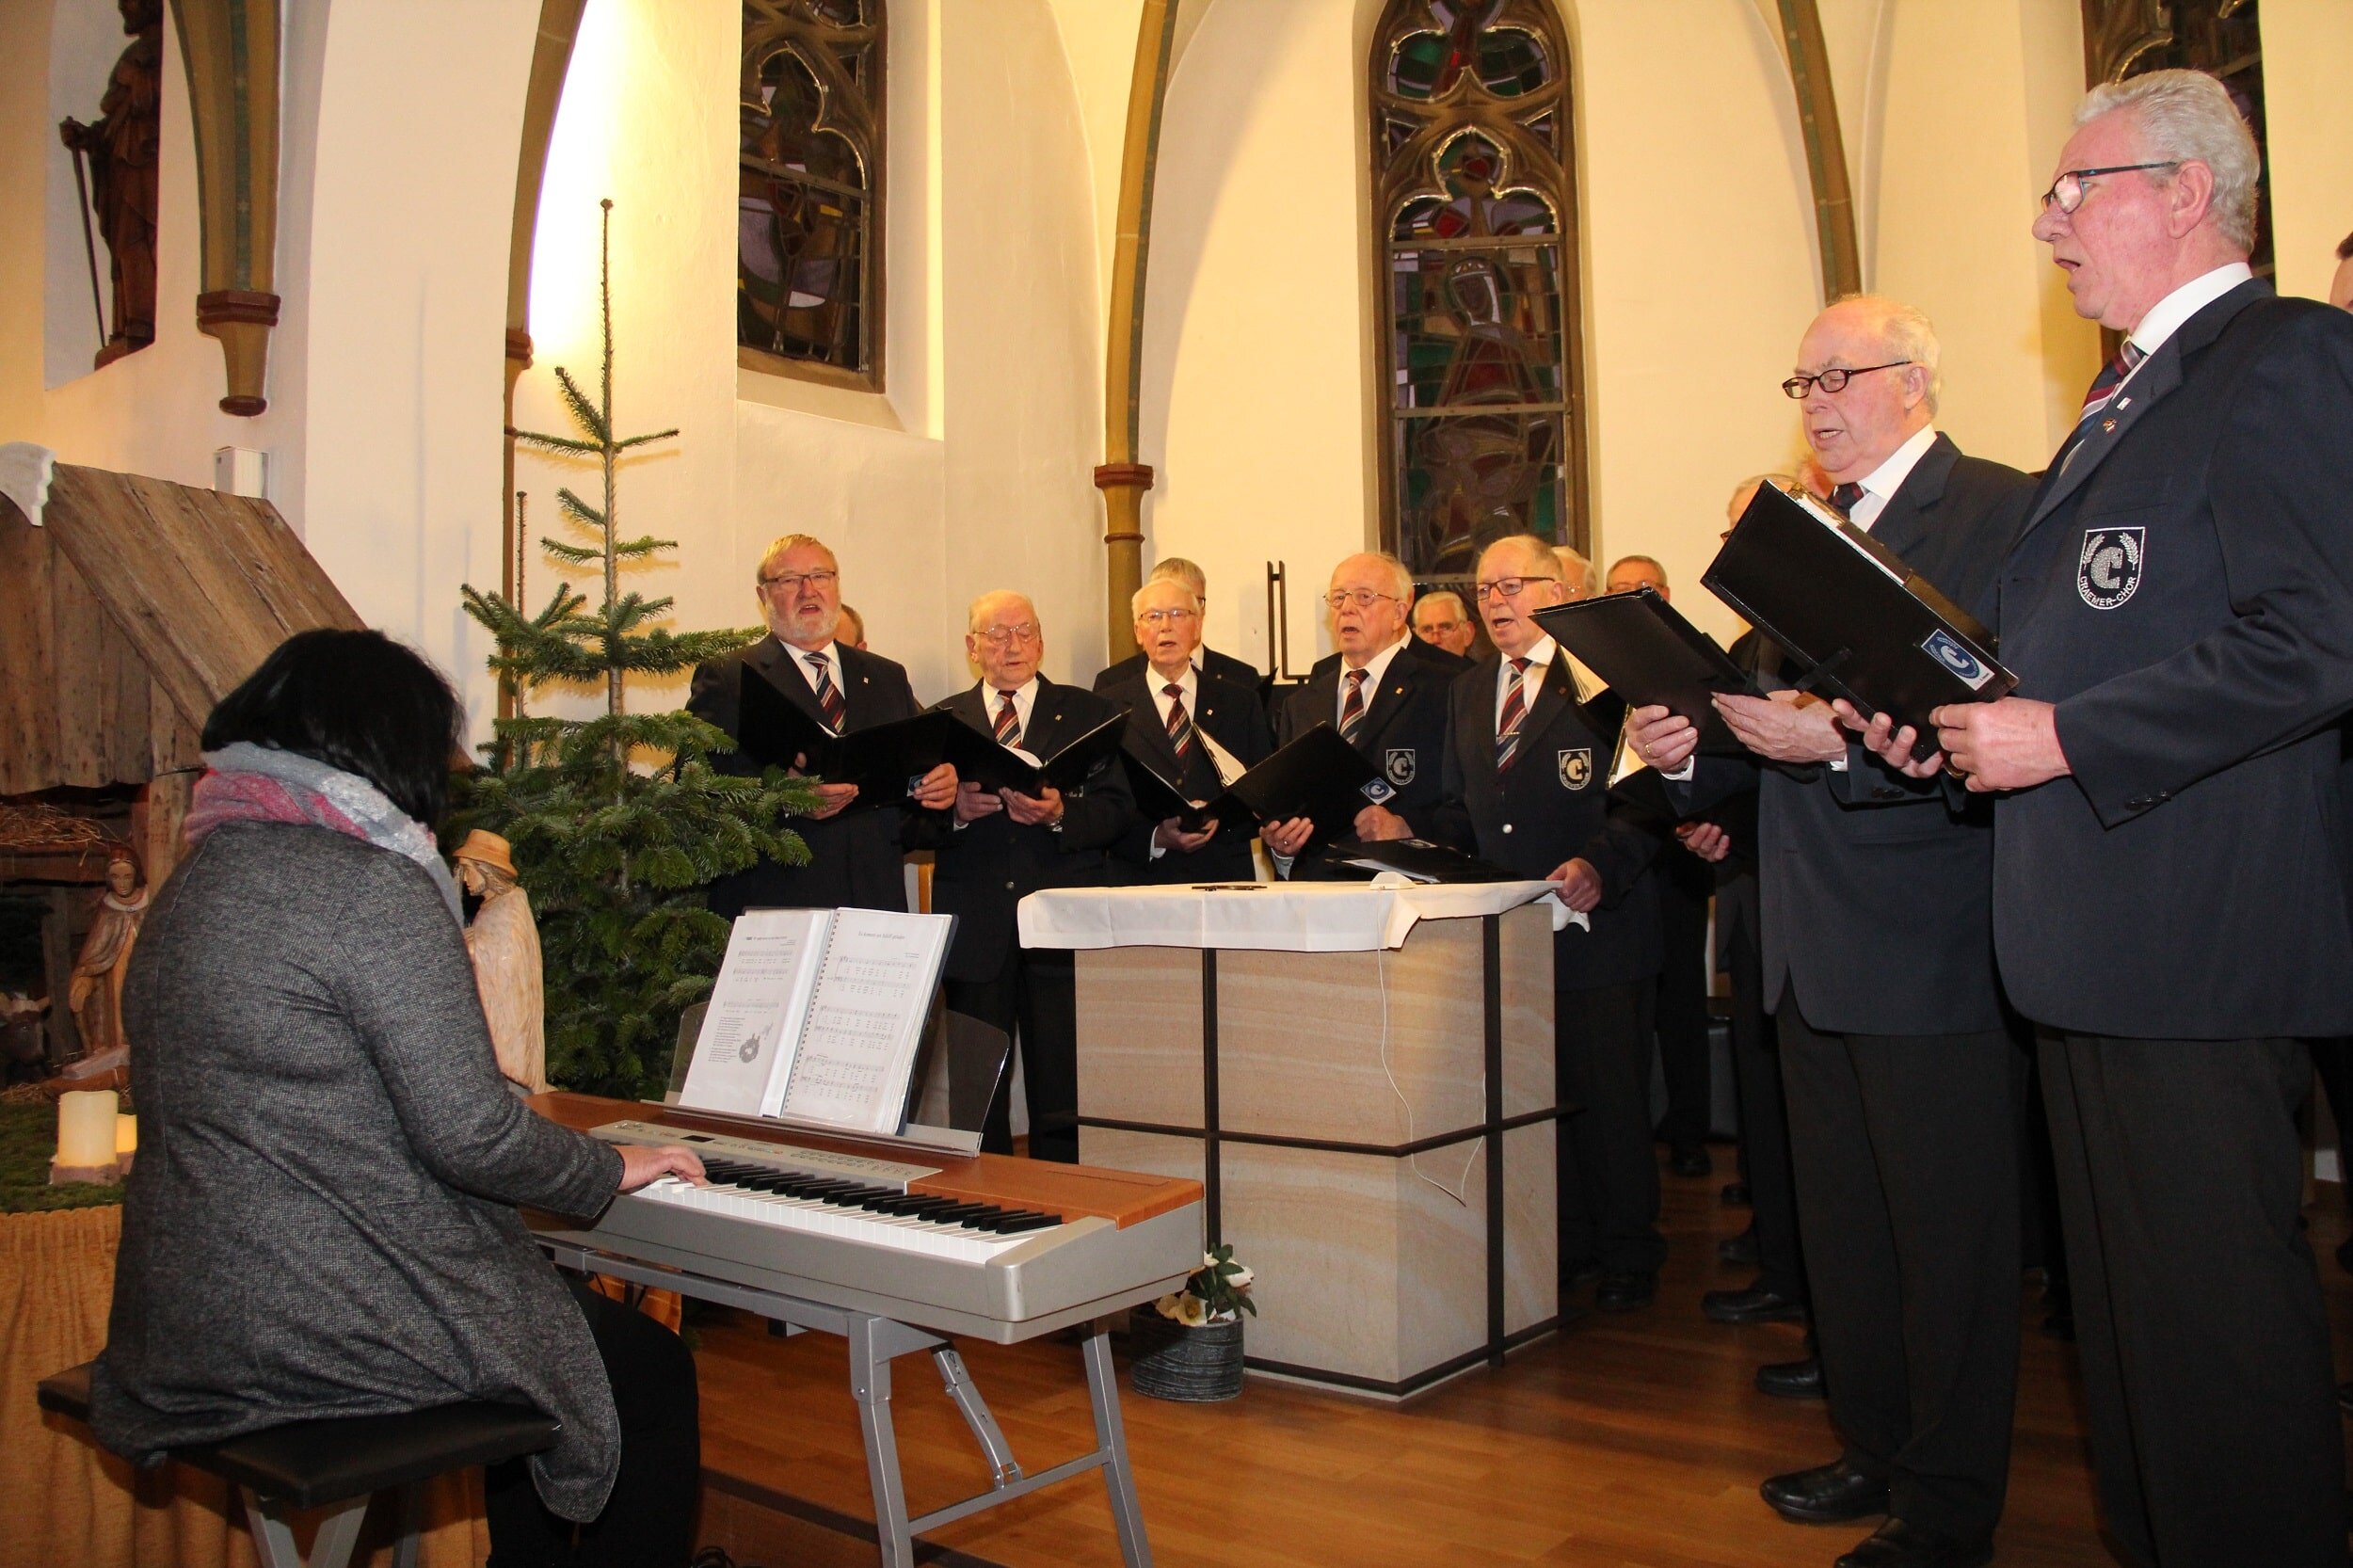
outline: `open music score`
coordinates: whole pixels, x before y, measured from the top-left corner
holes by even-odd
[[[752,910],[737,920],[680,1098],[685,1106],[745,1115],[782,1116],[865,1132],[890,1133],[899,1129],[926,1017],[954,924],[952,917],[845,908]]]

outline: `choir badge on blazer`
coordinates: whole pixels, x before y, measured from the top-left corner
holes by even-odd
[[[1393,785],[1401,789],[1412,785],[1417,775],[1417,753],[1415,748],[1388,748],[1385,753],[1385,775]]]
[[[2142,577],[2145,554],[2145,527],[2087,529],[2079,558],[2077,589],[2081,599],[2092,608],[2107,611],[2121,606],[2133,597]]]
[[[1582,790],[1590,783],[1593,772],[1592,748],[1576,748],[1558,751],[1556,755],[1557,769],[1560,781],[1564,789],[1575,791]]]

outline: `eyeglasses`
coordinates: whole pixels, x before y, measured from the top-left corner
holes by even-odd
[[[1042,630],[1034,623],[1026,623],[1010,627],[992,627],[977,633],[981,640],[999,648],[1037,642]]]
[[[2041,207],[2047,212],[2055,203],[2063,215],[2072,215],[2079,208],[2087,194],[2084,182],[2095,177],[2122,172],[2174,168],[2179,167],[2178,159],[2062,171],[2041,198]]]
[[[1136,616],[1136,620],[1157,627],[1194,619],[1199,612],[1190,609],[1169,608],[1144,612]]]
[[[1833,394],[1843,392],[1852,376],[1875,371],[1910,365],[1914,362],[1907,360],[1871,366],[1851,368],[1833,367],[1815,375],[1797,374],[1781,383],[1781,388],[1791,400],[1799,400],[1808,396],[1812,388],[1817,382],[1824,392]]]
[[[834,585],[840,577],[837,570],[823,569],[805,573],[783,573],[771,576],[762,576],[759,580],[763,586],[782,586],[789,592],[797,593],[804,584],[824,588]]]
[[[1362,588],[1350,590],[1335,590],[1327,594],[1325,601],[1330,608],[1337,611],[1352,605],[1360,609],[1369,608],[1374,602],[1384,600],[1399,602],[1398,597]]]
[[[1515,599],[1530,584],[1540,582],[1560,582],[1558,576],[1527,576],[1507,578],[1474,584],[1474,599],[1483,601],[1489,599]]]

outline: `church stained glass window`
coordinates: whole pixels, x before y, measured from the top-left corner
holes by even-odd
[[[868,390],[881,390],[884,0],[744,0],[739,162],[738,343],[748,365]]]
[[[1419,581],[1467,579],[1485,542],[1519,531],[1586,548],[1574,163],[1569,141],[1568,47],[1551,0],[1390,0],[1374,33],[1370,64],[1373,202],[1382,285],[1384,533]]]

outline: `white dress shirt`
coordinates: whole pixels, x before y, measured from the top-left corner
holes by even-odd
[[[2153,356],[2185,322],[2209,304],[2252,278],[2251,266],[2241,261],[2216,268],[2180,286],[2152,307],[2128,336],[2131,342],[2146,356]],[[2127,376],[2123,384],[2129,384],[2132,375]]]
[[[1368,712],[1388,666],[1412,637],[1409,631],[1387,648],[1372,655],[1362,667],[1366,673],[1361,702]],[[1337,684],[1334,715],[1335,728],[1338,728],[1341,714],[1345,712],[1348,696],[1348,668],[1344,659]]]
[[[1860,481],[1864,493],[1849,510],[1849,521],[1867,533],[1903,482],[1934,443],[1938,433],[1932,424],[1920,429],[1894,451],[1881,464]]]
[[[1555,640],[1548,634],[1543,636],[1524,656],[1530,661],[1524,671],[1513,672],[1511,655],[1502,655],[1499,662],[1496,689],[1493,728],[1499,736],[1504,704],[1515,680],[1521,688],[1523,707],[1523,724],[1527,712],[1532,710],[1545,680],[1556,661],[1558,649]]]
[[[1028,740],[1032,715],[1040,685],[1038,679],[1034,675],[1013,693],[1015,709],[1019,728],[1015,743],[1016,748],[1023,747]],[[978,685],[985,721],[993,731],[997,719],[1001,693],[984,680]]]

